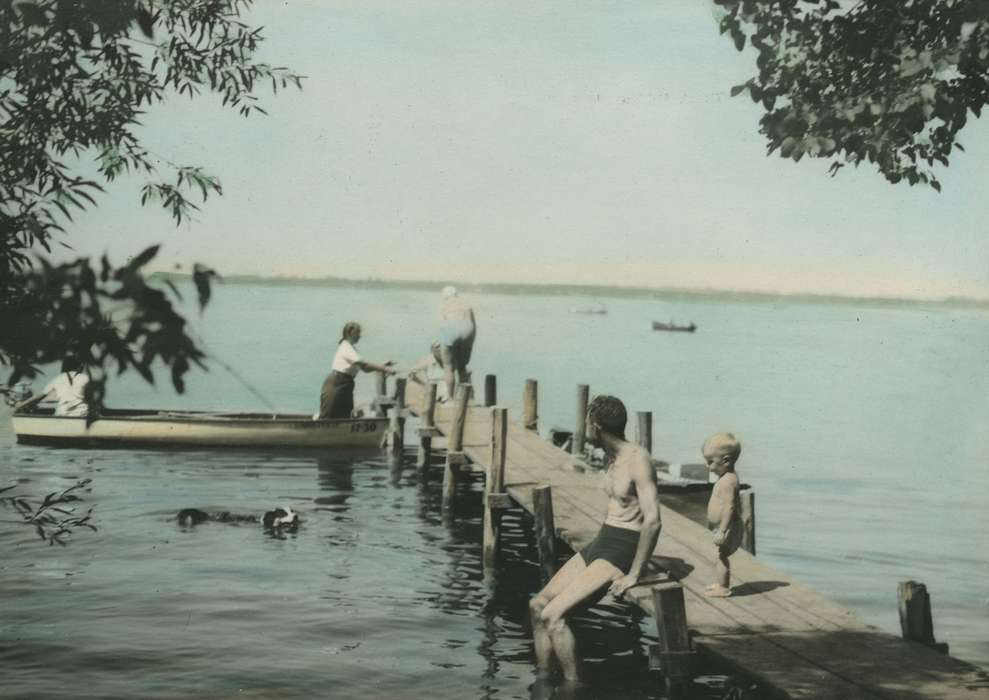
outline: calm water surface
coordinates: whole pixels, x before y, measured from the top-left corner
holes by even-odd
[[[505,558],[494,589],[481,582],[479,486],[470,485],[451,523],[441,521],[438,488],[374,452],[327,454],[50,450],[13,446],[6,424],[0,431],[0,486],[20,482],[19,492],[40,495],[91,477],[85,504],[95,506],[96,533],[81,531],[67,548],[47,548],[29,530],[12,526],[13,511],[0,509],[0,677],[0,697],[530,697],[534,677],[525,605],[538,584],[527,521],[510,515]],[[632,410],[653,410],[655,455],[676,462],[696,462],[705,435],[733,429],[744,443],[740,474],[757,490],[759,558],[853,609],[867,622],[897,633],[896,582],[910,578],[924,581],[933,595],[935,632],[960,657],[989,667],[989,588],[985,582],[989,480],[989,315],[974,310],[606,299],[607,316],[570,315],[569,308],[599,300],[551,296],[476,295],[479,334],[472,365],[476,375],[498,374],[500,402],[517,416],[525,378],[539,379],[541,427],[573,425],[577,383],[621,396]],[[437,293],[230,286],[195,324],[209,348],[283,409],[312,411],[341,326],[352,317],[365,325],[359,350],[372,360],[394,359],[407,367],[425,352],[434,335]],[[658,697],[658,679],[647,675],[642,650],[654,630],[626,608],[602,606],[581,618],[578,634],[590,663],[590,697]],[[126,376],[109,388],[111,405],[263,410],[260,400],[216,365],[191,377],[184,397]],[[173,518],[188,506],[257,514],[281,502],[291,504],[305,519],[298,533],[275,539],[254,526],[213,523],[183,530]],[[653,333],[649,322],[672,319],[699,324],[695,335]],[[366,374],[358,380],[358,400],[370,398],[374,383]]]

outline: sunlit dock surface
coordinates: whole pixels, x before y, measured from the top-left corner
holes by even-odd
[[[751,677],[779,698],[894,698],[906,700],[969,698],[989,698],[989,673],[917,642],[905,640],[863,623],[849,610],[760,562],[742,549],[732,556],[732,597],[716,599],[704,597],[704,587],[714,579],[715,551],[707,528],[662,505],[662,532],[650,564],[650,576],[665,573],[683,585],[688,628],[696,651]],[[533,488],[550,485],[557,536],[575,552],[590,542],[599,529],[608,505],[599,474],[576,465],[573,456],[512,421],[508,421],[504,488],[513,501],[533,514]],[[492,408],[470,404],[465,417],[462,451],[477,469],[488,471],[492,460]],[[442,435],[449,435],[454,419],[455,405],[448,403],[435,406],[435,426]],[[650,587],[642,585],[626,596],[651,615],[655,613]],[[411,412],[418,414],[425,401],[424,385],[409,382],[406,397]]]

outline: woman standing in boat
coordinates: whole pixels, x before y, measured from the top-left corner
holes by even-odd
[[[355,322],[348,322],[343,329],[331,367],[331,372],[324,381],[321,392],[319,419],[350,418],[354,407],[354,395],[355,377],[359,371],[370,372],[379,371],[388,374],[395,374],[392,360],[380,365],[363,360],[354,347],[361,338],[361,325]]]

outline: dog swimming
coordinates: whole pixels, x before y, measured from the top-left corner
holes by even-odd
[[[266,512],[260,517],[247,514],[237,514],[225,511],[211,513],[194,508],[181,509],[175,518],[181,526],[190,527],[209,521],[231,523],[256,523],[260,522],[266,531],[292,532],[297,530],[300,520],[297,513],[287,506],[280,506]]]

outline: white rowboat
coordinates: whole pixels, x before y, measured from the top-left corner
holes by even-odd
[[[52,409],[43,409],[28,413],[13,414],[13,427],[19,443],[77,447],[129,447],[133,446],[203,448],[223,447],[234,448],[281,448],[375,447],[380,445],[388,427],[388,418],[366,417],[348,419],[316,420],[304,414],[277,414],[222,412],[107,409],[87,427],[85,418],[54,416]]]

